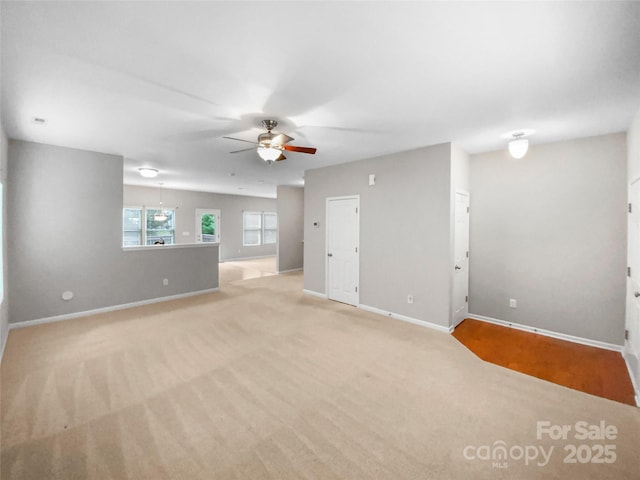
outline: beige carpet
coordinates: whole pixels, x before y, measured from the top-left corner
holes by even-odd
[[[276,263],[276,256],[267,257],[247,260],[227,261],[219,263],[219,284],[221,286],[238,281],[274,275],[277,274]]]
[[[302,274],[286,274],[235,282],[212,294],[69,321],[11,331],[2,366],[2,479],[324,479],[638,479],[640,475],[640,411],[633,407],[581,393],[483,362],[448,335],[302,294]],[[575,423],[611,424],[619,430],[615,439],[588,441],[574,439]],[[536,439],[537,421],[571,426],[567,440]],[[573,444],[583,460],[604,460],[605,447],[611,463],[563,463]],[[507,446],[507,461],[485,459],[502,444]],[[548,463],[541,466],[540,448],[553,448]],[[534,450],[539,457],[526,463],[521,453],[534,457]]]

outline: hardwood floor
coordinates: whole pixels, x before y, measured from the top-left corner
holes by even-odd
[[[582,345],[528,332],[471,319],[466,319],[453,331],[453,336],[483,360],[577,390],[631,405],[635,405],[633,387],[622,355],[618,352]]]

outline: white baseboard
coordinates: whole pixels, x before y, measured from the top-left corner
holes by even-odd
[[[640,394],[639,385],[637,384],[634,372],[629,362],[630,357],[634,359],[636,363],[640,366],[640,360],[637,353],[626,348],[623,352],[623,356],[632,384],[635,393],[635,397],[636,406],[640,407]]]
[[[162,297],[111,306],[79,312],[48,317],[9,324],[9,330],[15,329],[67,320],[98,314],[146,305],[174,300],[219,291],[219,287],[209,289]]]
[[[640,390],[638,389],[638,385],[635,379],[633,372],[630,367],[628,363],[626,357],[625,360],[625,364],[626,364],[629,375],[635,395],[634,396],[635,402],[637,407],[640,407]]]
[[[369,312],[396,319],[417,325],[440,331],[440,332],[449,333],[453,332],[453,327],[446,327],[428,322],[403,315],[387,311],[374,307],[363,304],[358,304],[356,307]],[[303,293],[319,298],[328,299],[326,294],[310,290],[304,289]]]
[[[304,289],[303,288],[303,293],[307,294],[308,295],[320,298],[326,299],[328,298],[326,294],[310,290]]]
[[[10,328],[10,324],[9,327],[7,330],[7,334],[2,340],[2,344],[0,347],[0,364],[1,364],[3,357],[4,353],[8,338]]]
[[[302,271],[304,269],[301,267],[299,268],[292,269],[280,271],[276,272],[279,274],[283,274],[286,273]]]
[[[469,318],[499,325],[546,336],[558,339],[580,344],[614,351],[622,353],[623,351],[623,346],[575,336],[547,330],[515,323],[475,314],[469,313],[467,317]]]
[[[430,328],[444,333],[451,333],[453,330],[453,326],[447,327],[439,325],[429,322],[417,319],[407,316],[391,312],[385,311],[381,309],[362,304],[359,304],[358,307],[364,310],[381,315],[410,323],[424,327]]]

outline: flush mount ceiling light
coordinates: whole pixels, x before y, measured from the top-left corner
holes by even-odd
[[[146,178],[154,178],[158,175],[159,171],[156,169],[144,167],[138,169],[140,175]]]
[[[510,141],[508,146],[511,156],[516,159],[520,159],[524,157],[528,150],[528,139],[521,138],[525,135],[521,132],[513,133],[514,140]]]
[[[532,135],[535,131],[531,129],[522,129],[514,131],[505,133],[500,138],[511,139],[508,145],[509,152],[513,158],[520,159],[524,157],[528,151],[529,141],[524,137]]]

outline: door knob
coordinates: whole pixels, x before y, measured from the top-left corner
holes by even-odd
[[[457,265],[455,265],[455,270],[462,270],[460,269],[462,268]]]
[[[332,257],[332,253],[328,253],[328,257]]]
[[[640,292],[636,291],[635,293],[634,291],[634,295],[636,298],[640,297]]]

